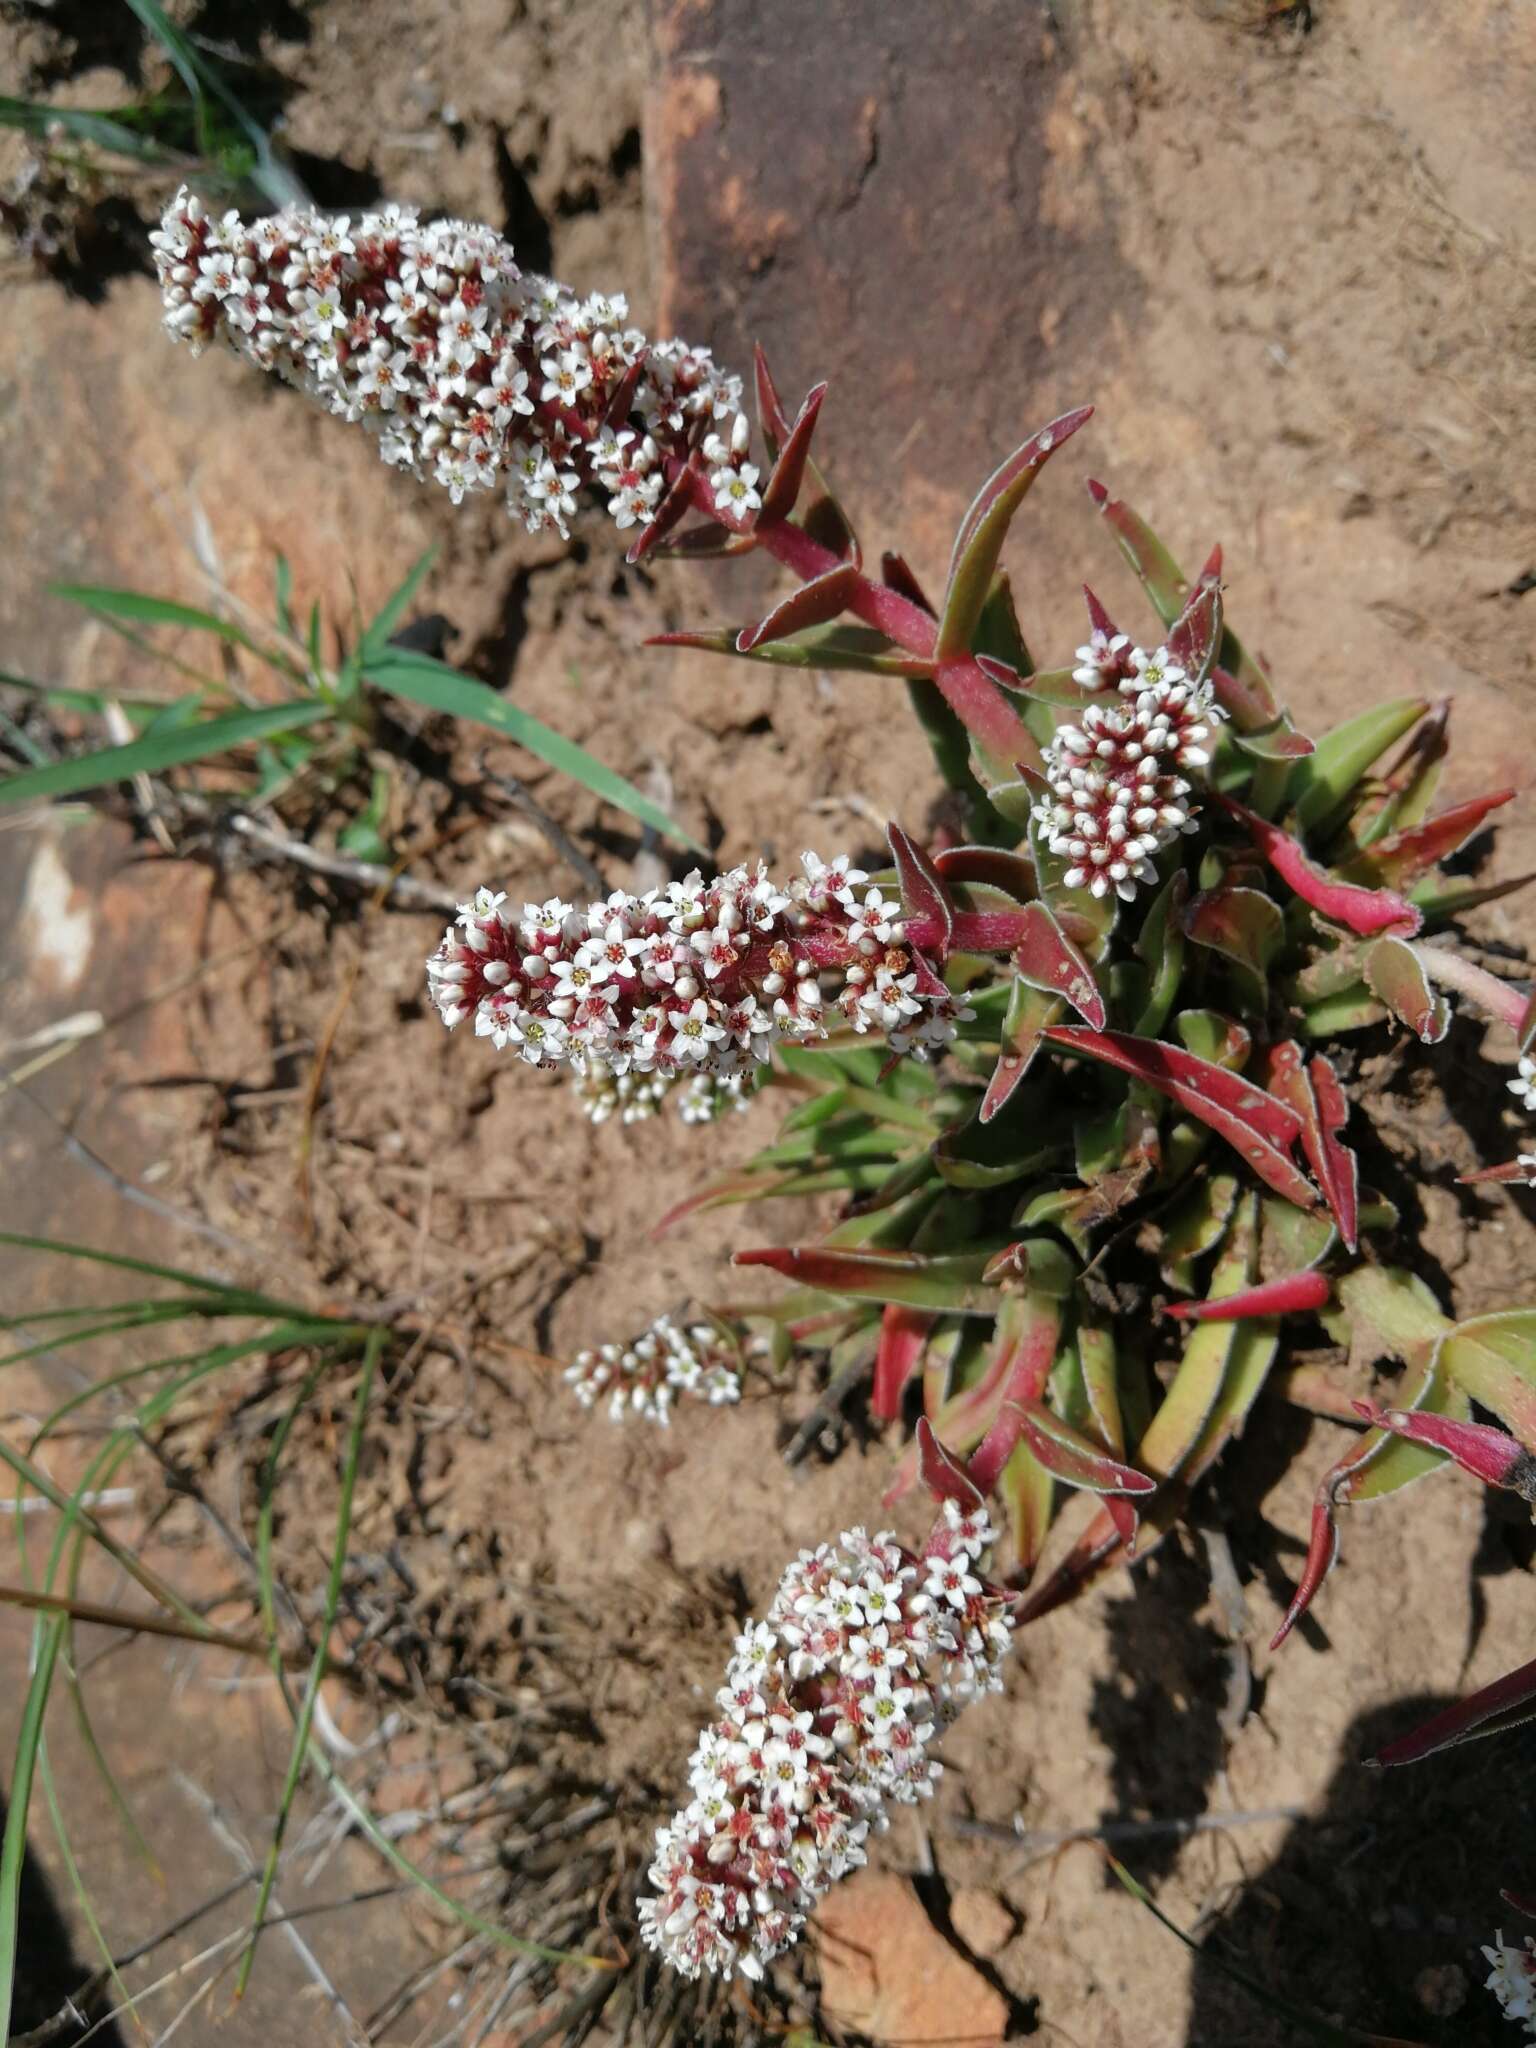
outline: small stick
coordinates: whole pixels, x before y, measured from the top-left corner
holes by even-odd
[[[801,1424],[783,1453],[785,1464],[792,1466],[801,1461],[822,1429],[840,1420],[843,1403],[859,1384],[871,1374],[873,1367],[873,1346],[868,1351],[845,1364],[832,1378],[819,1400]]]
[[[594,898],[600,898],[606,893],[603,877],[593,861],[576,845],[562,826],[518,778],[487,769],[482,757],[476,764],[485,780],[493,785],[533,823],[557,855],[565,861]]]
[[[328,878],[346,881],[362,888],[376,890],[385,898],[393,896],[404,908],[456,913],[459,897],[440,886],[398,873],[384,866],[316,848],[270,828],[245,813],[236,812],[227,819],[228,829],[244,840],[258,858],[291,863]]]

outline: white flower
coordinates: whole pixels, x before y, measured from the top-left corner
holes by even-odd
[[[1515,1093],[1525,1111],[1536,1113],[1536,1056],[1522,1055],[1519,1060],[1516,1074],[1507,1084],[1511,1092]]]
[[[710,479],[717,507],[724,513],[740,517],[760,507],[763,500],[756,488],[759,472],[757,467],[749,463],[737,468],[722,468],[715,471]]]
[[[1526,2022],[1526,2034],[1536,2040],[1536,1940],[1528,1935],[1521,1947],[1506,1944],[1501,1931],[1495,1936],[1495,1946],[1484,1946],[1481,1953],[1493,1965],[1485,1987],[1494,1992],[1509,2020]]]

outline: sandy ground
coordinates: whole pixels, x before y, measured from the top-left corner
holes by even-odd
[[[1086,460],[1190,554],[1224,540],[1231,608],[1306,725],[1410,688],[1456,702],[1451,798],[1528,775],[1536,716],[1524,575],[1536,562],[1536,280],[1527,214],[1536,28],[1524,6],[1477,0],[1454,25],[1415,0],[1337,0],[1264,31],[1261,6],[1079,3],[1056,18],[977,4],[915,39],[912,7],[580,4],[329,0],[237,31],[292,81],[286,122],[317,192],[347,203],[377,190],[503,224],[534,261],[744,360],[760,336],[789,385],[831,376],[825,456],[867,532],[936,580],[969,491],[1025,428],[1084,396],[1099,405]],[[357,1546],[408,1581],[425,1635],[407,1661],[438,1788],[458,1786],[474,1687],[514,1693],[574,1779],[622,1791],[614,1854],[633,1852],[670,1793],[739,1611],[764,1601],[788,1551],[873,1512],[892,1450],[874,1439],[787,1473],[776,1451],[811,1390],[681,1420],[661,1446],[588,1422],[507,1344],[565,1356],[712,1286],[731,1247],[785,1235],[785,1217],[732,1209],[655,1244],[655,1214],[772,1128],[766,1106],[719,1134],[588,1127],[561,1089],[440,1032],[419,978],[438,923],[275,874],[170,864],[128,819],[6,830],[0,1036],[167,989],[196,962],[239,956],[46,1072],[35,1092],[123,1176],[242,1246],[239,1254],[124,1204],[28,1102],[0,1101],[0,1222],[144,1250],[340,1302],[436,1288],[478,1371],[431,1347],[371,1435]],[[1252,1613],[1253,1707],[1238,1727],[1223,1712],[1231,1663],[1195,1540],[1031,1632],[1004,1697],[966,1722],[926,1834],[900,1823],[878,1851],[881,1872],[919,1875],[928,1940],[967,1958],[966,1990],[937,1993],[947,2036],[1199,2048],[1291,2038],[1110,1885],[1092,1848],[1033,1858],[960,1830],[1287,1810],[1296,1817],[1129,1846],[1165,1911],[1302,2004],[1433,2043],[1501,2037],[1474,1978],[1503,1883],[1529,1889],[1529,1753],[1510,1746],[1382,1788],[1353,1765],[1382,1729],[1523,1659],[1529,1537],[1455,1480],[1353,1522],[1315,1628],[1268,1656],[1332,1432],[1264,1409],[1206,1510],[1232,1537]],[[130,274],[87,296],[19,281],[0,298],[8,447],[0,577],[6,667],[70,682],[143,684],[150,667],[42,591],[56,577],[199,595],[209,571],[265,606],[275,548],[291,558],[299,602],[375,606],[428,543],[441,551],[421,604],[450,622],[452,656],[658,794],[721,860],[872,844],[887,814],[921,827],[934,792],[924,745],[875,679],[775,676],[639,647],[661,627],[747,613],[724,575],[623,570],[599,522],[570,550],[437,502],[232,361],[171,356],[150,284]],[[259,1843],[283,1746],[270,1695],[220,1692],[228,1670],[140,1648],[113,1683],[111,1724],[184,1904],[211,1891],[222,1851],[177,1770]],[[572,883],[526,820],[463,802],[485,766],[524,775],[617,886],[648,858],[626,822],[511,753],[458,740],[444,781],[405,782],[397,827],[427,847],[413,871],[537,896]],[[1456,1193],[1472,1142],[1435,1107],[1475,1070],[1477,1031],[1464,1026],[1442,1094],[1389,1093],[1388,1148],[1421,1160],[1425,1268],[1463,1313],[1500,1304],[1536,1276],[1532,1228],[1514,1203]],[[1135,604],[1072,474],[1050,474],[1020,522],[1012,559],[1036,649],[1072,646],[1083,575],[1129,616]],[[6,20],[0,73],[87,104],[120,97],[123,50],[60,7]],[[312,1936],[316,1954],[361,2013],[447,1935],[383,1900]],[[815,1951],[851,2025],[890,2039],[934,2038],[917,1933],[856,1990],[832,1940]],[[146,1898],[83,1767],[65,1788],[118,1946],[173,1916]],[[335,1442],[320,1420],[284,1504],[280,1563],[301,1595],[322,1575]],[[346,2038],[273,1941],[230,2038]],[[179,1442],[239,1522],[250,1449],[240,1414],[217,1407]],[[184,1502],[158,1533],[176,1569],[210,1592],[231,1570]],[[835,1940],[872,1954],[890,1902],[874,1891]],[[1500,829],[1501,869],[1536,868],[1536,813]],[[1520,898],[1483,915],[1485,944],[1530,937]],[[72,1390],[66,1363],[5,1403],[22,1413]],[[301,1169],[306,1094],[317,1046],[330,1043],[324,1085]],[[10,1619],[0,1645],[19,1674],[27,1630]],[[60,1283],[17,1262],[29,1302]]]

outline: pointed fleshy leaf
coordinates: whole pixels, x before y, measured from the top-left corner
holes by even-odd
[[[930,1418],[934,1429],[955,1454],[969,1454],[982,1444],[987,1456],[978,1451],[968,1468],[975,1485],[989,1492],[1019,1435],[1016,1422],[998,1427],[998,1409],[1005,1398],[1020,1400],[1038,1398],[1047,1385],[1059,1342],[1062,1318],[1061,1301],[1047,1294],[1013,1290],[991,1298],[997,1306],[996,1319],[980,1370],[972,1380],[947,1397]],[[902,1459],[884,1497],[886,1506],[898,1501],[918,1481],[918,1453],[914,1445]]]
[[[1377,1500],[1418,1481],[1447,1462],[1443,1452],[1373,1428],[1323,1476],[1315,1498],[1308,1552],[1297,1588],[1270,1648],[1278,1648],[1310,1605],[1337,1558],[1339,1545],[1336,1511],[1341,1503]],[[1418,1345],[1407,1333],[1425,1328],[1434,1318],[1410,1292],[1393,1286],[1391,1276],[1380,1269],[1363,1269],[1340,1284],[1346,1306],[1368,1302],[1386,1316],[1404,1357]],[[1466,1402],[1431,1355],[1409,1409],[1466,1416]]]
[[[882,1311],[880,1337],[875,1359],[871,1408],[878,1420],[891,1421],[900,1416],[903,1393],[910,1378],[921,1369],[924,1351],[935,1320],[931,1314],[888,1303]]]
[[[1536,1308],[1493,1312],[1459,1322],[1444,1334],[1436,1354],[1438,1364],[1453,1384],[1502,1420],[1528,1450],[1536,1451]]]
[[[1193,1263],[1217,1246],[1225,1235],[1238,1199],[1238,1183],[1234,1175],[1216,1173],[1195,1183],[1171,1213],[1164,1228],[1160,1250],[1162,1277],[1169,1286],[1183,1289],[1194,1287]]]
[[[1103,692],[1093,690],[1075,681],[1070,670],[1039,671],[1026,676],[1006,662],[985,654],[977,654],[977,664],[988,678],[1003,687],[1013,690],[1032,702],[1080,711],[1086,705],[1104,702]]]
[[[1204,682],[1214,664],[1222,633],[1222,609],[1219,586],[1202,581],[1169,631],[1167,645],[1175,661],[1185,668],[1192,688]]]
[[[1316,1192],[1288,1155],[1300,1132],[1300,1120],[1288,1106],[1223,1068],[1159,1040],[1140,1039],[1120,1032],[1094,1033],[1081,1027],[1053,1026],[1043,1034],[1062,1049],[1098,1060],[1131,1074],[1163,1092],[1226,1139],[1270,1187],[1304,1209],[1315,1206]]]
[[[1536,1459],[1506,1429],[1432,1413],[1386,1409],[1373,1400],[1358,1400],[1353,1405],[1364,1420],[1403,1438],[1444,1452],[1459,1466],[1486,1485],[1519,1493],[1529,1500],[1536,1498]]]
[[[1197,894],[1186,906],[1180,918],[1184,935],[1192,941],[1217,952],[1257,977],[1260,990],[1265,986],[1268,968],[1285,936],[1285,917],[1279,905],[1263,891],[1240,886],[1223,886]]]
[[[882,553],[882,580],[888,588],[893,589],[936,619],[937,614],[914,572],[901,554],[891,551]]]
[[[740,532],[709,522],[658,539],[651,550],[652,558],[690,560],[700,560],[732,557],[752,552],[757,545],[755,534]]]
[[[626,559],[630,565],[636,564],[652,552],[659,543],[679,525],[688,512],[698,504],[702,510],[700,494],[704,488],[702,457],[699,446],[695,445],[660,501],[650,520],[629,548]]]
[[[1312,861],[1298,840],[1229,797],[1217,796],[1221,806],[1242,823],[1267,861],[1290,887],[1324,917],[1364,937],[1383,932],[1416,932],[1422,924],[1422,913],[1404,897],[1386,888],[1371,888],[1337,880]]]
[[[846,558],[857,568],[861,558],[858,540],[849,520],[814,461],[807,459],[806,468],[817,493],[805,506],[798,520],[804,531],[840,558]],[[792,430],[760,346],[754,346],[754,386],[760,429],[771,457],[777,459]]]
[[[1057,918],[1045,904],[1037,901],[1025,906],[1022,913],[1022,934],[1011,955],[1020,978],[1039,991],[1064,998],[1094,1030],[1103,1030],[1107,1020],[1106,1008],[1087,959],[1065,934]]]
[[[1536,1661],[1530,1662],[1430,1718],[1408,1734],[1384,1745],[1368,1762],[1379,1767],[1401,1766],[1415,1762],[1471,1738],[1518,1726],[1536,1714]],[[1531,1911],[1531,1904],[1503,1894],[1522,1911]]]
[[[1023,1440],[1042,1466],[1063,1483],[1079,1489],[1102,1494],[1144,1495],[1156,1491],[1156,1480],[1110,1456],[1103,1448],[1050,1410],[1040,1401],[1025,1404],[1021,1411]]]
[[[1382,777],[1379,789],[1373,789],[1350,817],[1349,832],[1356,845],[1364,849],[1395,832],[1410,828],[1425,821],[1439,783],[1448,748],[1447,731],[1451,700],[1438,700],[1411,734],[1401,752]]]
[[[1091,417],[1092,407],[1082,407],[1062,415],[1027,441],[993,473],[970,506],[957,535],[935,649],[941,664],[968,652],[995,574],[1008,527],[1044,462]]]
[[[1135,943],[1136,955],[1148,969],[1151,978],[1147,998],[1136,1024],[1136,1036],[1153,1038],[1161,1032],[1172,1010],[1181,981],[1185,950],[1182,920],[1189,889],[1187,870],[1177,866],[1151,903]]]
[[[1010,989],[1007,1009],[1001,1029],[998,1063],[985,1092],[979,1114],[981,1123],[991,1123],[1003,1110],[1027,1074],[1043,1040],[1044,1031],[1063,1013],[1063,1003],[1030,987],[1021,977],[1015,977]]]
[[[824,381],[809,392],[791,429],[778,453],[763,492],[757,524],[787,518],[794,509],[805,478],[807,462],[819,412],[828,388]]]
[[[1240,751],[1263,762],[1279,765],[1303,760],[1314,752],[1314,743],[1285,720],[1260,721],[1261,716],[1227,670],[1218,665],[1211,673],[1216,700],[1231,720],[1234,743]]]
[[[1089,618],[1091,631],[1101,633],[1110,641],[1118,637],[1118,629],[1103,605],[1086,582],[1082,587],[1083,594]]]
[[[1269,1048],[1267,1077],[1271,1090],[1302,1118],[1301,1145],[1349,1252],[1358,1249],[1358,1158],[1352,1149],[1339,1137],[1348,1119],[1349,1104],[1332,1065],[1323,1054],[1314,1055],[1309,1067],[1304,1065],[1302,1050],[1294,1041],[1283,1041]]]
[[[935,936],[924,943],[941,963],[955,944],[956,910],[944,878],[927,853],[893,820],[887,824],[887,834],[896,868],[904,915],[908,920],[920,918],[935,928]]]
[[[1126,558],[1141,583],[1165,627],[1171,627],[1189,601],[1191,586],[1173,557],[1149,526],[1124,501],[1113,499],[1103,485],[1091,479],[1086,483],[1092,502],[1113,531]]]
[[[1457,1176],[1457,1185],[1530,1185],[1532,1180],[1531,1171],[1522,1157],[1518,1156],[1514,1159]]]
[[[1260,1283],[1219,1300],[1177,1302],[1164,1311],[1172,1318],[1202,1322],[1229,1321],[1313,1312],[1325,1305],[1332,1291],[1327,1277],[1313,1269]]]
[[[917,1476],[936,1501],[954,1500],[965,1513],[972,1513],[984,1505],[983,1495],[970,1479],[963,1464],[950,1453],[938,1437],[926,1416],[919,1418],[916,1428]]]
[[[789,423],[767,364],[765,354],[760,344],[754,344],[754,389],[760,431],[771,456],[776,458],[789,433]]]
[[[1403,1024],[1426,1044],[1439,1044],[1448,1033],[1451,1013],[1447,1000],[1432,988],[1420,958],[1414,947],[1397,937],[1389,936],[1378,939],[1365,958],[1365,978],[1372,991]]]
[[[1339,871],[1343,877],[1401,889],[1414,882],[1455,853],[1482,829],[1491,813],[1511,801],[1517,793],[1514,788],[1505,788],[1449,808],[1426,822],[1378,840]]]
[[[1319,826],[1344,807],[1360,779],[1378,758],[1405,735],[1430,708],[1427,700],[1412,697],[1393,700],[1369,709],[1320,738],[1311,757],[1294,768],[1288,790],[1300,829],[1305,833]]]
[[[752,628],[668,632],[648,637],[644,644],[652,646],[673,646],[805,669],[843,669],[909,677],[926,677],[932,665],[902,652],[888,637],[870,628],[838,619],[789,638],[778,638],[744,649],[740,641]]]
[[[856,1249],[812,1244],[804,1247],[760,1248],[735,1252],[732,1263],[741,1266],[768,1266],[798,1283],[827,1291],[950,1313],[983,1315],[996,1312],[997,1292],[982,1284],[982,1274],[991,1255],[988,1251],[936,1257],[899,1249],[867,1247]]]
[[[1025,1579],[1032,1573],[1044,1549],[1051,1523],[1054,1500],[1054,1481],[1023,1441],[1017,1444],[996,1488],[1001,1509],[1002,1535],[994,1566],[1006,1580]]]
[[[843,562],[804,583],[778,603],[755,625],[742,629],[737,638],[738,652],[749,653],[760,645],[781,640],[812,627],[827,624],[843,611],[858,581],[859,572],[851,563]]]
[[[1177,1476],[1197,1444],[1222,1390],[1237,1333],[1235,1325],[1207,1324],[1193,1330],[1162,1402],[1133,1452],[1137,1465],[1161,1482]],[[1245,1204],[1237,1227],[1213,1274],[1207,1298],[1212,1304],[1248,1290],[1257,1269],[1256,1204],[1251,1197]]]
[[[613,428],[620,428],[626,423],[632,410],[636,392],[647,365],[648,347],[642,346],[617,383],[609,397],[604,413],[604,425]]]
[[[1125,1438],[1116,1370],[1116,1349],[1112,1325],[1080,1322],[1077,1331],[1077,1344],[1085,1394],[1096,1432],[1103,1447],[1116,1456],[1124,1455]]]

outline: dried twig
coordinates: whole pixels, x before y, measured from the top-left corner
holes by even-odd
[[[593,861],[576,845],[564,828],[543,806],[522,781],[514,776],[490,770],[482,757],[476,765],[483,778],[495,787],[532,822],[556,854],[563,859],[595,899],[607,893],[603,877]]]
[[[458,909],[458,897],[441,886],[398,873],[382,865],[323,850],[275,830],[243,812],[235,812],[222,822],[262,860],[288,862],[323,876],[379,892],[381,899],[394,898],[403,908],[438,911],[451,915]]]
[[[1015,1843],[1024,1853],[1021,1868],[1069,1846],[1087,1842],[1109,1843],[1153,1840],[1171,1836],[1180,1839],[1199,1833],[1225,1831],[1243,1826],[1277,1822],[1293,1822],[1303,1817],[1305,1809],[1297,1805],[1260,1809],[1209,1813],[1193,1816],[1105,1822],[1065,1829],[1033,1830],[1026,1828],[1020,1815],[1010,1825],[957,1818],[948,1824],[949,1833],[969,1838]]]

